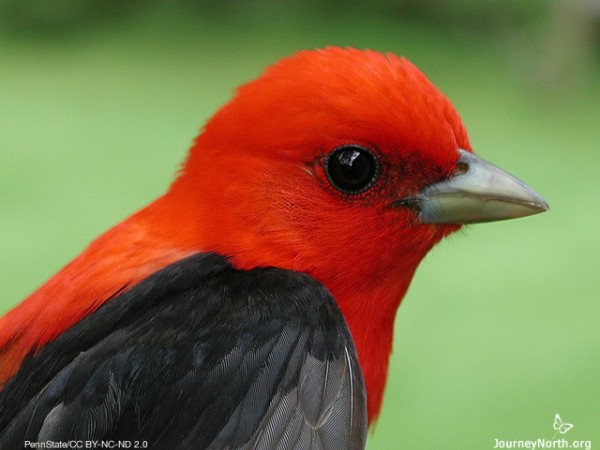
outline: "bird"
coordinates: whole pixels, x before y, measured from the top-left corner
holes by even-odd
[[[408,59],[389,53],[345,47],[302,50],[269,66],[258,78],[245,84],[204,125],[167,192],[93,241],[81,254],[0,319],[0,448],[14,448],[24,441],[116,439],[140,440],[148,448],[287,448],[364,449],[368,429],[380,412],[392,346],[394,317],[421,260],[439,241],[468,224],[523,217],[549,210],[546,201],[523,182],[474,153],[461,118],[449,99]]]

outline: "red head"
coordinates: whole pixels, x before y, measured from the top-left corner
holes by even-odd
[[[435,243],[459,226],[421,224],[418,209],[398,206],[398,201],[415,195],[426,186],[449,177],[455,171],[460,149],[471,149],[461,119],[445,96],[408,60],[389,54],[351,49],[331,48],[314,51],[303,51],[270,67],[260,78],[240,88],[236,96],[211,119],[195,143],[180,176],[166,198],[168,204],[183,206],[166,216],[169,223],[177,219],[177,234],[190,240],[185,244],[229,255],[238,267],[275,266],[306,272],[323,282],[336,297],[352,329],[365,368],[367,344],[380,373],[375,378],[366,372],[367,383],[377,378],[377,387],[370,386],[371,413],[378,409],[389,351],[395,311],[420,260]],[[336,186],[334,160],[344,148],[364,151],[365,164],[375,164],[376,175],[362,189],[348,190]]]
[[[178,180],[172,186],[169,196],[185,206],[197,229],[188,235],[193,240],[198,239],[205,250],[216,250],[231,256],[239,266],[276,265],[322,275],[323,281],[330,279],[332,269],[342,275],[367,270],[379,274],[387,258],[394,267],[409,252],[421,255],[453,227],[422,225],[418,219],[418,210],[394,207],[394,202],[418,193],[425,186],[449,177],[455,170],[460,148],[470,149],[463,125],[449,101],[407,60],[393,55],[352,49],[328,48],[323,50],[301,52],[272,66],[258,79],[240,88],[236,96],[210,120],[196,142]],[[332,183],[327,169],[328,159],[334,150],[348,145],[358,145],[369,151],[377,161],[378,175],[370,187],[358,193],[343,192]]]

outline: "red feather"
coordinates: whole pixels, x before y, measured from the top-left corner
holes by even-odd
[[[196,251],[215,251],[230,257],[237,267],[274,266],[308,273],[324,284],[336,298],[353,334],[366,382],[370,422],[376,417],[380,408],[391,348],[395,312],[421,259],[433,245],[459,226],[419,224],[409,210],[390,207],[392,200],[417,193],[422,187],[450,176],[456,166],[458,148],[470,149],[466,133],[451,103],[408,60],[371,51],[332,48],[301,52],[270,67],[261,78],[241,87],[235,97],[210,120],[194,145],[179,177],[162,197],[97,239],[89,248],[22,303],[0,320],[0,385],[17,371],[24,357],[36,351],[112,297],[165,266]],[[323,157],[337,146],[350,143],[378,149],[386,165],[385,180],[366,193],[348,198],[331,187],[322,168]]]

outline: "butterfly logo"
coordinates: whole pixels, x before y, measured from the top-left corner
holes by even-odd
[[[553,426],[553,428],[561,434],[564,434],[571,430],[574,426],[573,424],[564,422],[561,418],[559,414],[557,414],[559,413],[555,414],[555,418]]]

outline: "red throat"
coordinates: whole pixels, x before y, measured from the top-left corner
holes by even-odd
[[[327,278],[327,275],[316,273],[310,274],[322,282],[330,290],[337,302],[348,324],[356,346],[367,389],[368,412],[369,424],[376,420],[381,408],[387,377],[389,360],[393,343],[393,329],[397,310],[408,288],[415,271],[428,250],[452,229],[439,228],[436,233],[432,233],[429,240],[425,240],[419,248],[407,253],[400,259],[392,247],[381,252],[380,263],[375,271],[367,270],[360,272],[361,264],[356,264],[347,267],[347,276]]]
[[[351,331],[357,350],[367,389],[368,412],[369,423],[375,421],[380,411],[387,377],[389,359],[392,349],[394,321],[397,309],[407,289],[415,267],[406,271],[397,273],[395,278],[388,283],[377,286],[370,287],[368,291],[349,291],[341,287],[335,286],[330,289],[336,298]]]

